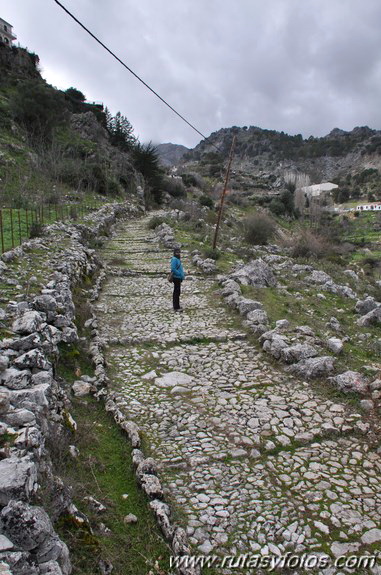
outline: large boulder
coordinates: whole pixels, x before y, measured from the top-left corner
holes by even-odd
[[[223,287],[220,292],[223,297],[226,297],[234,293],[240,293],[241,291],[240,285],[235,281],[231,279],[227,280],[223,282]]]
[[[269,339],[265,339],[263,346],[263,350],[271,354],[275,358],[280,360],[281,354],[283,349],[288,347],[288,339],[284,336],[274,333]],[[260,337],[263,337],[267,334],[264,334]]]
[[[154,499],[162,499],[164,495],[163,490],[161,484],[159,480],[156,476],[149,474],[143,474],[138,477],[143,490],[149,498]]]
[[[335,337],[331,337],[326,341],[327,348],[335,354],[340,354],[342,351],[344,346],[343,341],[339,338]]]
[[[305,278],[308,283],[317,284],[325,284],[328,282],[332,281],[332,278],[325,272],[318,270],[313,270],[310,276],[309,276]]]
[[[0,517],[0,526],[1,530],[17,547],[23,551],[29,551],[35,556],[39,564],[45,564],[51,561],[57,561],[60,565],[63,574],[67,575],[71,572],[71,568],[67,546],[61,541],[54,531],[50,518],[44,510],[40,507],[30,505],[22,501],[10,501],[6,507],[1,510]]]
[[[37,487],[37,470],[35,464],[28,458],[16,458],[12,457],[0,460],[0,505],[7,505],[11,499],[28,499],[35,491]]]
[[[347,297],[352,299],[356,299],[357,296],[355,292],[349,287],[345,285],[338,284],[334,283],[332,280],[327,282],[322,286],[324,290],[329,292],[335,294],[339,295],[343,297]]]
[[[339,390],[345,393],[357,393],[364,394],[367,392],[368,388],[367,382],[363,376],[358,372],[349,370],[345,372],[329,378],[329,381],[335,385]]]
[[[376,301],[374,297],[370,296],[369,296],[362,300],[358,300],[355,307],[355,312],[363,316],[380,306],[380,304]]]
[[[32,334],[22,337],[18,339],[12,340],[7,344],[7,347],[18,352],[23,353],[33,349],[41,347],[41,339],[40,334],[36,333],[32,333]]]
[[[33,349],[18,357],[18,358],[14,360],[14,364],[17,368],[22,370],[27,368],[31,369],[36,368],[40,370],[47,370],[51,369],[51,364],[46,359],[43,353],[38,349]]]
[[[159,387],[166,388],[171,388],[179,386],[189,388],[192,384],[195,379],[187,374],[182,372],[173,371],[164,374],[160,377],[159,377],[154,380],[155,384]]]
[[[334,365],[335,359],[330,356],[319,356],[302,360],[292,366],[288,369],[299,376],[305,379],[312,379],[326,376],[331,373],[334,369]]]
[[[268,316],[265,310],[258,308],[249,312],[246,317],[246,321],[250,324],[261,324],[265,325],[268,324],[269,320],[268,321]]]
[[[150,502],[150,506],[154,513],[158,524],[162,531],[166,540],[171,541],[173,536],[174,528],[171,524],[169,517],[170,515],[170,510],[167,504],[159,500],[154,500]]]
[[[22,501],[11,500],[3,509],[0,514],[0,521],[1,531],[18,547],[25,551],[30,551],[40,546],[53,532],[53,528],[50,520],[46,512],[41,507],[33,507]]]
[[[8,411],[3,417],[4,421],[9,425],[14,428],[24,427],[30,425],[34,425],[36,421],[35,414],[29,410],[25,409],[13,409],[12,411]],[[2,393],[0,390],[0,400],[1,402]]]
[[[16,319],[13,323],[12,328],[13,331],[20,334],[31,334],[37,331],[39,331],[44,322],[43,318],[39,312],[31,310],[26,312],[20,317]]]
[[[28,369],[24,369],[20,370],[13,367],[11,367],[0,373],[0,378],[1,384],[9,389],[16,390],[24,389],[30,386],[32,383],[31,377],[32,377],[31,371]]]
[[[263,309],[263,305],[260,302],[246,298],[242,297],[237,300],[237,307],[240,314],[245,316],[246,315],[255,310]]]
[[[318,356],[318,351],[312,346],[308,344],[297,343],[297,344],[287,347],[281,348],[281,359],[287,363],[294,363],[310,358]]]
[[[51,386],[47,382],[25,389],[14,390],[10,396],[10,401],[13,406],[17,408],[25,408],[35,413],[39,413],[44,410],[49,406],[49,399],[51,392]]]
[[[366,327],[374,325],[380,325],[381,323],[381,307],[377,307],[360,318],[356,322],[358,326],[362,327]]]
[[[56,300],[53,296],[46,294],[38,296],[34,299],[33,304],[34,308],[38,311],[49,312],[55,312],[57,309],[57,302]]]
[[[238,270],[231,274],[231,278],[244,285],[252,285],[259,288],[274,287],[277,285],[277,280],[269,265],[262,259],[260,258],[252,261],[242,267]]]
[[[31,555],[30,553],[26,552],[16,551],[11,550],[0,554],[0,565],[4,564],[8,567],[4,571],[0,570],[0,574],[5,575],[40,575],[40,571],[38,567],[35,563],[35,559]]]

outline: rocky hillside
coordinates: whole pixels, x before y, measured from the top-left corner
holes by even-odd
[[[189,152],[189,148],[181,145],[169,143],[162,143],[164,144],[159,144],[156,148],[159,155],[160,161],[164,166],[171,166],[175,165],[179,163],[186,152]]]
[[[333,181],[340,184],[355,187],[355,179],[365,171],[367,179],[371,176],[375,183],[375,191],[379,190],[381,163],[381,132],[367,127],[356,127],[350,133],[334,128],[326,137],[303,139],[301,135],[290,136],[284,133],[252,126],[225,128],[211,134],[207,139],[202,141],[192,150],[183,156],[182,167],[191,171],[199,171],[203,176],[218,177],[223,173],[234,135],[236,139],[234,154],[232,179],[234,188],[249,190],[256,187],[274,188],[282,186],[282,180],[290,173],[303,175],[310,184],[326,181]]]

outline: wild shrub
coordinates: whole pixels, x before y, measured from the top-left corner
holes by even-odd
[[[216,224],[217,220],[217,213],[214,211],[209,211],[205,214],[204,218],[206,223],[209,224],[213,225]],[[225,225],[228,227],[230,227],[230,221],[225,221],[224,225]]]
[[[258,212],[251,215],[243,221],[243,229],[245,241],[250,244],[255,245],[263,245],[269,242],[274,236],[276,229],[276,223],[271,217],[263,212]]]
[[[108,179],[107,184],[107,191],[108,195],[113,196],[119,196],[121,192],[120,186],[119,185],[116,181],[112,179]]]
[[[204,195],[201,196],[199,200],[200,205],[210,208],[212,208],[214,207],[214,203],[213,199],[209,196],[204,194]]]
[[[182,179],[176,178],[167,177],[163,178],[163,182],[162,184],[163,190],[173,197],[175,198],[186,197],[186,191]]]
[[[227,196],[226,201],[227,203],[242,207],[246,207],[249,205],[249,201],[247,197],[245,197],[240,193],[232,193]]]
[[[203,251],[203,256],[204,254],[205,258],[209,258],[214,260],[218,260],[221,256],[221,254],[219,250],[217,249],[209,248],[205,248]]]
[[[286,208],[283,202],[278,198],[273,198],[269,204],[269,208],[272,213],[277,216],[281,216],[285,214],[286,212]]]
[[[202,177],[199,174],[195,173],[183,173],[185,174],[181,174],[181,177],[185,186],[188,187],[195,187],[201,189],[205,188],[204,187],[204,181]]]
[[[39,237],[43,234],[43,227],[42,223],[38,222],[33,222],[30,227],[29,232],[29,238],[32,239]]]
[[[165,221],[163,217],[157,216],[155,216],[149,220],[148,224],[148,228],[150,229],[154,229],[160,225]]]
[[[297,215],[295,208],[294,199],[294,194],[288,189],[283,191],[280,196],[271,200],[269,206],[270,211],[275,215],[279,216],[286,215],[294,217]]]
[[[327,256],[332,253],[332,246],[325,237],[309,230],[303,230],[295,235],[292,240],[291,255],[296,258],[315,258],[319,259]]]
[[[371,255],[363,258],[361,262],[362,265],[365,273],[365,275],[370,276],[377,275],[379,276],[381,272],[381,259]]]

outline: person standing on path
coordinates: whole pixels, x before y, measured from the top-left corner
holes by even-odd
[[[181,284],[185,277],[185,275],[181,261],[181,253],[180,248],[175,248],[170,262],[174,288],[173,291],[173,308],[175,312],[181,312],[183,311],[180,306],[180,302]]]

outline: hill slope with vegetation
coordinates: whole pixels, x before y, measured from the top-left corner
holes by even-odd
[[[127,118],[119,112],[114,116],[102,105],[87,102],[83,92],[72,87],[64,91],[57,90],[43,80],[38,69],[39,58],[25,49],[0,45],[0,52],[0,204],[7,207],[24,207],[42,203],[52,205],[64,202],[79,202],[89,196],[97,198],[127,198],[130,194],[145,193],[148,202],[161,194],[161,172],[154,146],[141,144],[134,135],[133,128]]]

